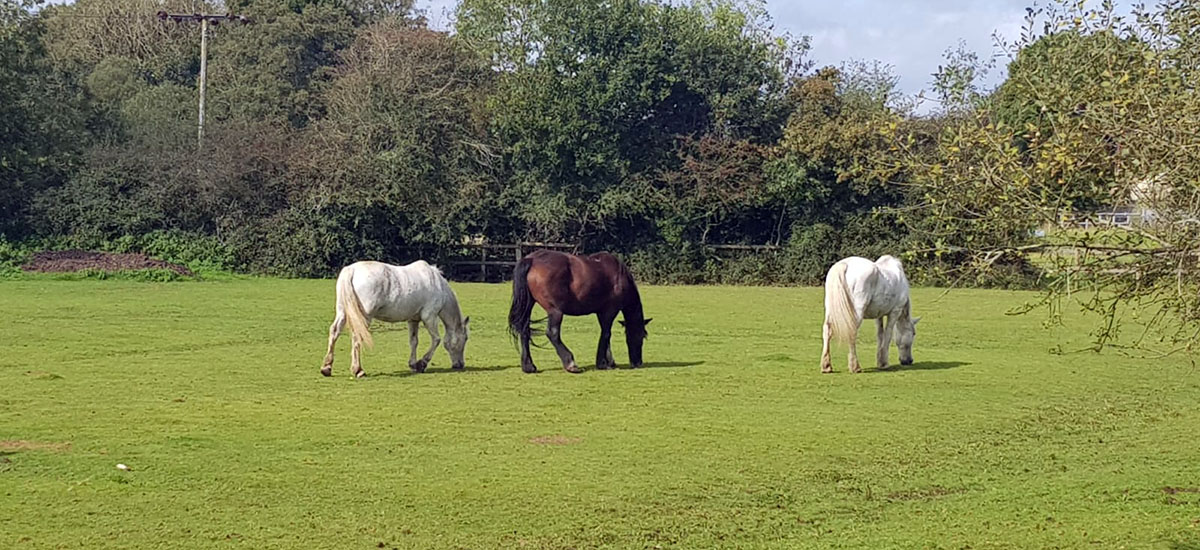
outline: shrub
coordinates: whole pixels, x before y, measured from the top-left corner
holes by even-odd
[[[9,241],[0,235],[0,278],[6,278],[15,276],[21,273],[20,266],[26,263],[30,259],[32,252],[28,247],[20,243],[16,243]]]

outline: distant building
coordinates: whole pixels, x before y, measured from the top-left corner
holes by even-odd
[[[1078,225],[1086,228],[1093,225],[1092,220],[1098,225],[1103,225],[1127,228],[1153,223],[1158,216],[1153,205],[1160,204],[1169,188],[1164,185],[1161,177],[1145,178],[1130,190],[1128,204],[1122,204],[1102,209],[1083,219]]]

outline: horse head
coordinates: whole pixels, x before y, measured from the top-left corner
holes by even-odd
[[[914,361],[912,353],[912,348],[916,334],[915,327],[921,318],[910,319],[906,317],[897,322],[896,331],[896,341],[900,356],[900,361],[902,365],[911,365]]]
[[[466,344],[469,337],[469,316],[462,320],[460,327],[456,329],[447,325],[447,332],[444,345],[452,360],[452,368],[457,370],[465,368],[465,362],[464,357]]]
[[[643,342],[648,336],[646,327],[653,319],[631,319],[627,321],[625,320],[618,321],[625,329],[628,352],[631,366],[636,367],[642,366],[642,358]]]

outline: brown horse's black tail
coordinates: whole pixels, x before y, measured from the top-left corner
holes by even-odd
[[[512,301],[508,318],[509,331],[512,338],[518,341],[522,338],[529,338],[531,331],[531,314],[535,301],[529,288],[527,277],[533,262],[527,257],[521,259],[515,267],[513,277],[513,288]]]

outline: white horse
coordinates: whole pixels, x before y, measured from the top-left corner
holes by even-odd
[[[451,358],[453,370],[464,369],[464,352],[469,333],[469,318],[463,318],[456,296],[439,269],[423,261],[401,266],[371,261],[362,261],[344,267],[338,277],[336,287],[336,315],[329,331],[328,350],[320,373],[330,377],[334,358],[334,345],[343,327],[349,322],[352,338],[351,371],[357,378],[365,376],[360,364],[360,349],[363,343],[374,345],[368,328],[373,318],[388,322],[408,321],[409,326],[410,348],[409,367],[415,372],[424,372],[440,342],[439,319],[447,325],[445,347]],[[419,326],[422,321],[432,337],[432,345],[419,361],[416,356]]]
[[[837,262],[828,272],[825,284],[825,317],[823,327],[823,349],[821,359],[821,369],[823,373],[833,372],[830,356],[830,337],[847,343],[849,347],[848,363],[850,372],[861,372],[855,342],[862,319],[876,319],[878,344],[877,363],[879,369],[887,369],[890,342],[894,331],[902,365],[913,364],[912,347],[915,337],[915,326],[920,318],[912,319],[908,281],[899,260],[889,255],[884,255],[874,262],[860,257],[850,257]]]

